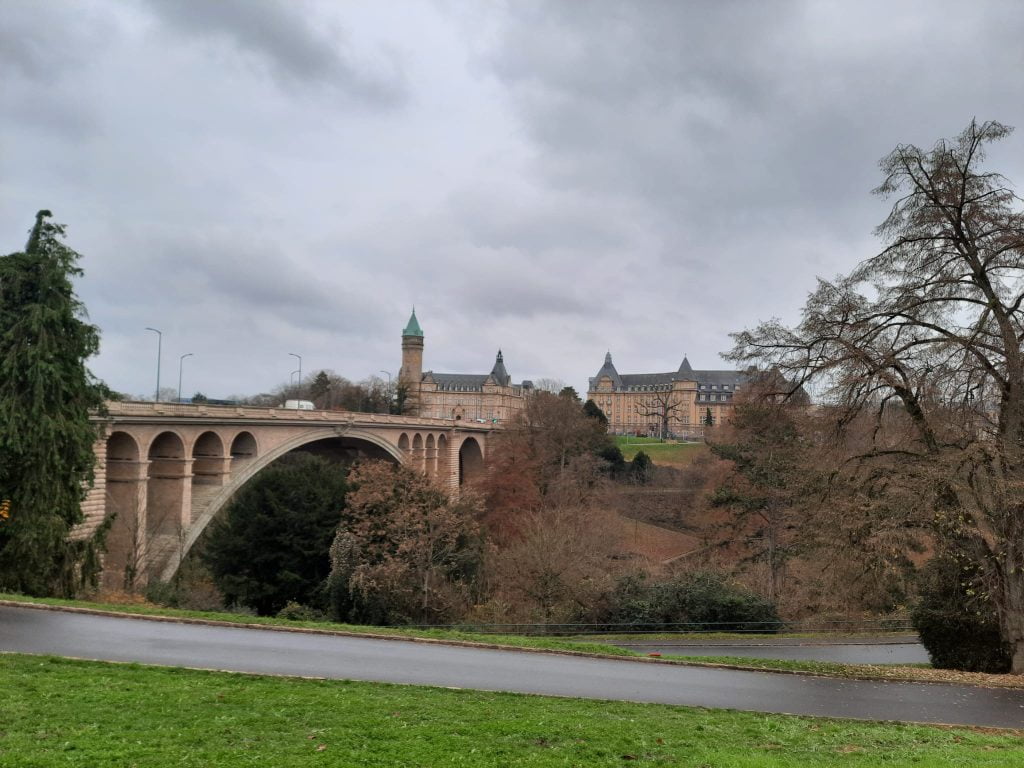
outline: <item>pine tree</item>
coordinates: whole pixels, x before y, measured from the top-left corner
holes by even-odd
[[[97,539],[70,539],[71,528],[83,520],[80,505],[93,479],[94,458],[93,445],[99,434],[88,413],[102,406],[104,387],[90,374],[85,361],[99,350],[98,328],[86,322],[85,308],[75,295],[71,281],[82,273],[76,265],[79,255],[63,243],[64,226],[47,221],[51,213],[39,211],[25,251],[0,257],[0,507],[7,509],[5,518],[0,519],[0,589],[36,595],[54,594],[70,596],[97,574]]]

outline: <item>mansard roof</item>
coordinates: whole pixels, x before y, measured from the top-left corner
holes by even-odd
[[[489,377],[488,375],[466,374],[438,373],[430,371],[424,374],[424,379],[430,377],[438,386],[438,390],[461,391],[482,391],[483,386]]]
[[[612,361],[610,351],[606,353],[604,363],[595,377],[590,380],[591,389],[594,389],[597,382],[602,378],[606,376],[610,378],[616,390],[622,387],[622,379],[618,373]]]
[[[423,374],[422,380],[435,383],[441,391],[482,391],[485,384],[490,381],[500,387],[518,386],[531,389],[534,385],[529,381],[524,381],[518,385],[513,384],[511,378],[504,365],[502,353],[499,349],[493,368],[489,374],[467,374],[441,373],[428,371]]]
[[[694,370],[685,355],[678,371],[659,373],[619,374],[612,363],[610,353],[607,353],[604,364],[596,376],[590,379],[590,391],[595,391],[598,383],[603,376],[610,376],[616,391],[627,391],[642,387],[670,387],[674,381],[696,381],[699,389],[710,386],[735,388],[746,380],[747,376],[743,371],[725,370]]]

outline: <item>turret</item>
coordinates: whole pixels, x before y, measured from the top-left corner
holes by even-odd
[[[422,379],[424,336],[413,309],[411,316],[405,328],[402,332],[402,365],[398,376],[399,385],[405,387],[405,411],[412,415],[420,415],[420,384]]]
[[[604,363],[595,377],[590,380],[590,390],[593,391],[599,386],[602,379],[606,378],[610,379],[613,390],[618,390],[622,388],[622,381],[612,361],[610,351],[606,353]]]
[[[496,361],[489,376],[494,380],[497,385],[502,386],[509,386],[511,378],[506,369],[503,362],[503,356],[501,350],[499,349],[496,357]]]

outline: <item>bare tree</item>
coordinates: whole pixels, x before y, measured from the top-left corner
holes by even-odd
[[[671,389],[652,392],[645,401],[638,402],[635,407],[637,415],[647,418],[658,418],[661,439],[666,439],[670,433],[669,426],[674,414],[683,407],[683,403],[679,398],[677,393]]]
[[[566,386],[565,382],[560,379],[545,377],[534,380],[534,388],[538,391],[548,392],[553,394],[557,394]]]
[[[806,382],[821,383],[825,402],[835,408],[835,433],[846,440],[847,456],[837,467],[834,485],[857,497],[855,507],[872,526],[896,519],[903,525],[930,528],[939,547],[953,548],[977,577],[979,590],[995,609],[1004,641],[1012,647],[1012,671],[1024,674],[1024,351],[1024,216],[1019,199],[1001,175],[980,169],[986,144],[1007,137],[1011,129],[996,122],[971,123],[963,133],[928,150],[902,144],[880,162],[885,178],[875,193],[896,199],[890,214],[875,232],[887,242],[883,251],[835,281],[820,281],[795,329],[774,321],[736,335],[732,359],[776,364],[795,388]]]
[[[556,507],[530,512],[522,522],[519,537],[493,555],[496,603],[504,607],[505,619],[539,621],[545,624],[566,622],[591,611],[602,595],[613,589],[618,565],[614,558],[618,543],[614,518],[608,513],[589,507]]]
[[[793,399],[777,399],[774,395],[774,377],[754,375],[736,398],[731,422],[709,442],[714,455],[729,462],[730,470],[711,498],[712,505],[729,508],[731,514],[727,525],[729,540],[743,542],[744,560],[765,565],[766,570],[765,597],[777,603],[785,587],[786,567],[797,542],[798,519],[805,517],[798,501],[813,453],[799,422],[803,407]]]

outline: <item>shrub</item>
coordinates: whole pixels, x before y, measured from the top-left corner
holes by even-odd
[[[324,619],[324,613],[308,606],[290,600],[276,615],[276,617],[293,621],[319,621]]]
[[[610,442],[595,452],[595,455],[608,463],[607,472],[610,477],[617,478],[626,471],[627,464],[621,450],[618,445],[613,442]]]
[[[651,478],[653,474],[653,462],[645,452],[641,450],[634,457],[631,463],[629,472],[631,481],[637,484],[646,484]]]
[[[180,605],[181,596],[176,584],[172,582],[153,579],[147,585],[144,594],[145,599],[150,602],[157,605],[174,608],[178,608]]]
[[[649,581],[644,574],[633,574],[619,581],[611,598],[607,622],[646,625],[685,624],[681,629],[700,631],[752,631],[773,633],[779,630],[779,618],[775,605],[765,599],[736,585],[730,584],[716,574],[700,572],[676,577],[668,581]]]
[[[977,672],[1004,673],[1009,671],[1012,657],[1010,647],[1001,640],[993,606],[981,595],[982,590],[973,588],[973,575],[976,569],[949,555],[938,555],[922,569],[918,602],[912,613],[912,622],[935,667]]]

